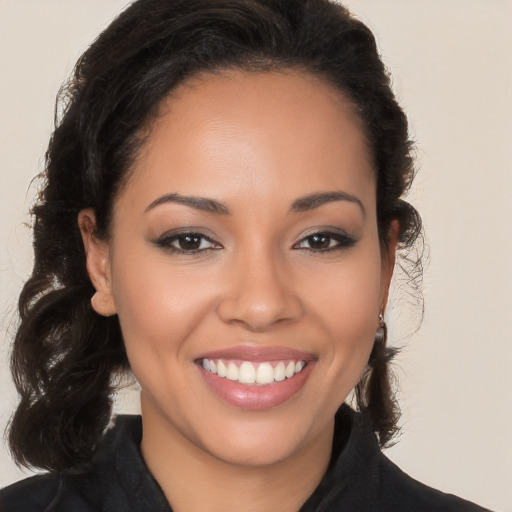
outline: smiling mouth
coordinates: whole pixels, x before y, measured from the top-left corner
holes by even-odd
[[[290,379],[302,371],[307,365],[306,361],[302,360],[287,360],[263,362],[255,362],[239,360],[219,359],[212,359],[204,358],[197,361],[205,370],[218,377],[237,382],[241,384],[263,386]]]

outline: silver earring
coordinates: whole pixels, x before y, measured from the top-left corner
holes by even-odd
[[[382,313],[380,313],[379,316],[379,327],[376,332],[375,339],[375,343],[381,343],[385,345],[385,344],[387,340],[387,327]]]

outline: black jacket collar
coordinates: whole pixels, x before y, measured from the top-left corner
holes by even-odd
[[[147,468],[140,451],[140,444],[142,437],[142,419],[138,416],[120,416],[117,420],[114,428],[107,433],[92,460],[86,466],[56,474],[41,475],[24,480],[10,486],[0,492],[0,511],[5,512],[135,512],[172,512],[160,487]],[[445,494],[420,483],[404,473],[381,452],[374,434],[362,415],[353,411],[348,406],[342,406],[336,416],[335,434],[330,465],[326,474],[315,491],[301,508],[300,512],[481,512],[488,510],[449,494]]]
[[[336,416],[335,431],[332,456],[328,471],[315,491],[302,507],[300,512],[326,512],[340,509],[335,505],[341,501],[346,505],[345,510],[362,510],[370,512],[375,509],[379,481],[378,462],[381,454],[375,436],[360,414],[355,413],[347,406],[342,406]],[[116,421],[115,427],[108,433],[93,462],[98,474],[103,467],[108,470],[100,479],[109,490],[107,499],[112,510],[117,510],[115,502],[124,502],[130,505],[133,512],[144,512],[150,510],[154,512],[172,512],[158,484],[149,472],[140,452],[140,444],[142,437],[142,421],[140,416],[119,416]],[[113,479],[118,492],[112,493]]]

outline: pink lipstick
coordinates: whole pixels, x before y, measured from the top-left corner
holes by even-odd
[[[287,401],[301,390],[314,367],[315,359],[311,354],[283,347],[256,347],[240,346],[204,354],[196,360],[201,373],[208,386],[223,400],[234,406],[251,410],[259,410],[274,407]]]

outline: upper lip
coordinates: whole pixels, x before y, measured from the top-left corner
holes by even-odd
[[[205,353],[199,356],[197,360],[208,359],[225,359],[242,360],[254,362],[261,362],[285,360],[308,361],[314,359],[314,355],[291,348],[280,346],[265,347],[259,346],[250,346],[242,345],[227,348]]]

